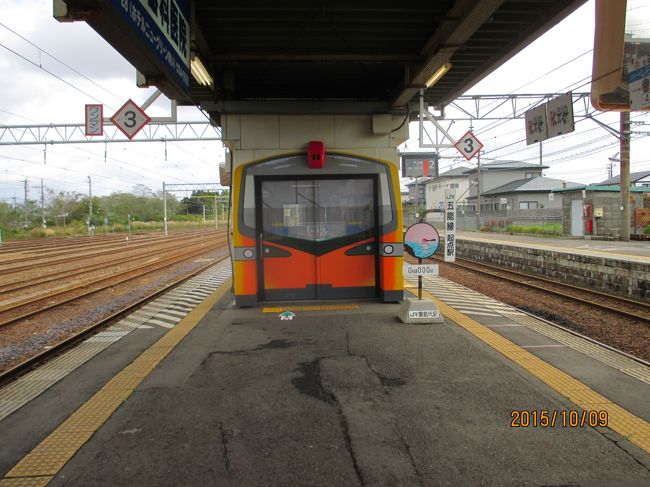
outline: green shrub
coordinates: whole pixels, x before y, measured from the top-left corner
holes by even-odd
[[[562,224],[558,223],[551,223],[553,224],[529,225],[515,225],[517,224],[508,225],[507,231],[514,234],[522,234],[545,235],[560,235],[562,232]]]
[[[644,229],[644,234],[650,234],[650,225],[647,225]]]

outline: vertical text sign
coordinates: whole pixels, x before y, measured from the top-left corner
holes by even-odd
[[[99,136],[103,135],[103,105],[99,104],[85,104],[85,136]]]
[[[456,238],[455,240],[456,224],[456,193],[455,189],[445,189],[445,243],[444,258],[445,262],[455,262]]]
[[[546,104],[529,110],[525,114],[526,136],[527,145],[545,140],[548,138],[548,134],[546,110]]]
[[[571,132],[575,130],[574,121],[574,117],[572,101],[572,93],[570,92],[550,101],[546,104],[547,108],[547,130],[549,138]]]

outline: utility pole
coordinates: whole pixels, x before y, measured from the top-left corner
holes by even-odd
[[[419,206],[419,192],[418,181],[418,177],[416,177],[415,180],[415,210],[416,222],[418,221],[417,218],[419,218],[419,210],[418,212]]]
[[[217,196],[215,191],[214,202],[214,209],[215,225],[215,229],[218,229],[218,222],[217,203]]]
[[[481,222],[480,218],[481,210],[481,173],[480,164],[481,154],[480,149],[477,155],[477,231],[481,231]]]
[[[609,179],[613,179],[613,169],[615,161],[620,163],[621,161],[618,157],[620,153],[621,152],[618,152],[614,154],[614,156],[608,158],[609,162],[610,161],[608,165],[607,166]]]
[[[206,221],[206,211],[205,204],[202,205],[203,213],[203,222],[205,225]]]
[[[88,183],[89,189],[89,211],[88,226],[88,230],[89,236],[91,235],[92,219],[92,188],[91,177],[87,176]]]
[[[163,182],[163,212],[164,230],[164,234],[166,238],[168,235],[167,212],[167,206],[166,189],[166,185],[164,181]]]
[[[630,112],[620,112],[620,167],[621,211],[621,231],[620,240],[629,242],[630,238],[630,142]]]
[[[41,177],[41,225],[44,230],[46,227],[46,223],[44,209],[44,187],[43,180]]]
[[[28,224],[28,179],[24,179],[24,216],[25,220],[24,222],[24,226],[26,229],[29,225]]]

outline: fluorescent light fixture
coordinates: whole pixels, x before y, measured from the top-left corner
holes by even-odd
[[[198,83],[204,86],[212,86],[213,82],[212,78],[202,63],[198,56],[192,54],[191,63],[191,73],[192,75]]]
[[[452,66],[452,64],[448,62],[439,67],[433,74],[425,83],[426,88],[429,88],[439,81],[449,70]]]

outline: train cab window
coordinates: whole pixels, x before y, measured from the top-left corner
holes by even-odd
[[[316,242],[375,232],[375,224],[379,225],[379,233],[393,231],[398,221],[392,175],[389,165],[378,161],[337,154],[330,154],[324,169],[316,174],[306,166],[303,156],[290,156],[253,163],[244,169],[242,176],[242,185],[239,196],[239,231],[250,237],[257,238],[256,187],[261,191],[262,221],[263,230],[267,234]],[[255,181],[262,181],[258,186]]]
[[[372,179],[325,179],[323,180],[299,180],[265,181],[261,184],[262,196],[262,221],[265,234],[278,237],[286,237],[317,242],[373,232],[374,226],[374,204],[373,183]]]

